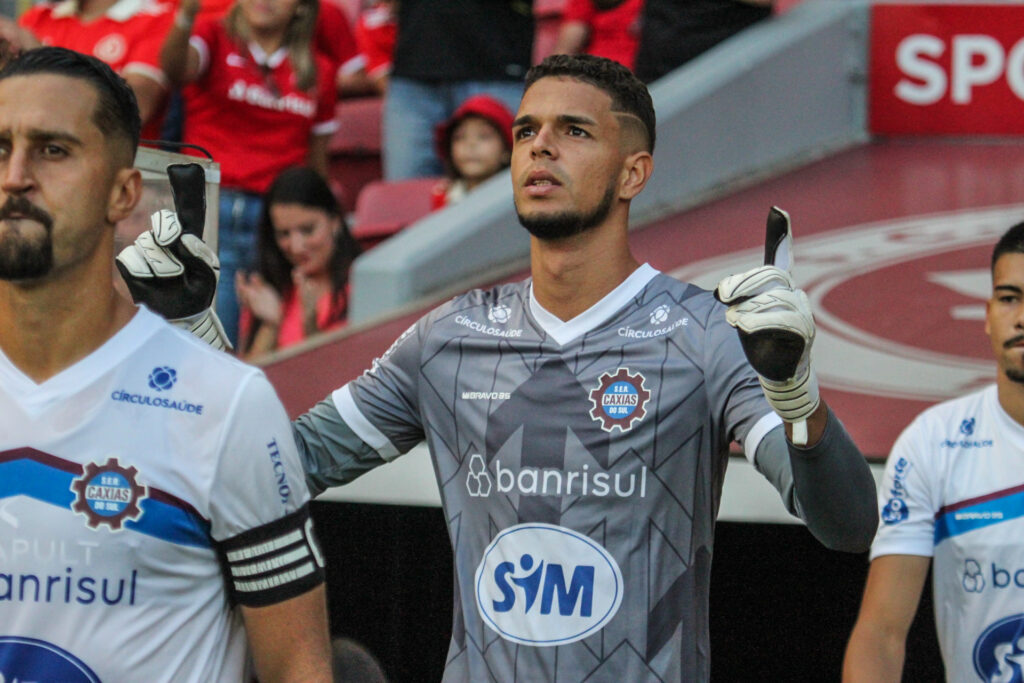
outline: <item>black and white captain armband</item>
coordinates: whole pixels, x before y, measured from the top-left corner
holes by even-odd
[[[286,516],[218,543],[217,548],[231,603],[255,607],[279,603],[308,591],[324,582],[324,561],[313,531],[307,504],[298,510]]]

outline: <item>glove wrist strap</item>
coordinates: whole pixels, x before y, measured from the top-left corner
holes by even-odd
[[[172,324],[191,333],[211,346],[219,350],[229,350],[233,348],[227,337],[221,322],[212,308],[208,308],[194,315],[168,321]]]
[[[778,382],[759,377],[760,382],[769,403],[784,421],[792,425],[792,442],[799,446],[807,445],[808,435],[806,420],[820,405],[820,397],[816,377],[808,367],[802,374],[790,380]]]

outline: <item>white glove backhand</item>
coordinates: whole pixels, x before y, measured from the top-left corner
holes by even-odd
[[[133,244],[125,248],[117,257],[117,265],[136,301],[145,304],[168,319],[173,324],[187,330],[217,349],[230,349],[231,345],[212,306],[219,274],[219,261],[215,253],[197,236],[184,232],[175,211],[164,209],[151,214],[151,229],[139,235]],[[184,261],[190,261],[191,279]],[[206,274],[195,271],[206,269]]]
[[[790,273],[773,265],[764,265],[740,274],[727,276],[721,280],[716,290],[716,297],[729,306],[726,312],[726,322],[739,330],[744,352],[758,376],[767,400],[783,420],[793,425],[792,442],[797,445],[806,445],[808,438],[806,420],[819,407],[820,399],[817,381],[810,363],[810,354],[815,334],[815,326],[808,299],[803,291],[794,288]],[[785,217],[788,231],[788,216],[780,212]]]

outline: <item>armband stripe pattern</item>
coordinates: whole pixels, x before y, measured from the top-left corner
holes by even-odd
[[[312,522],[307,504],[293,513],[220,542],[216,545],[231,603],[257,607],[279,603],[300,595],[323,583],[324,579],[323,560],[312,531]]]
[[[231,573],[235,578],[250,576],[281,568],[287,565],[303,560],[309,559],[310,555],[308,548],[303,547],[299,547],[281,556],[248,564],[237,564],[233,563],[231,566]]]
[[[255,546],[248,547],[233,551],[227,553],[228,560],[233,563],[242,561],[256,557],[259,557],[296,543],[303,538],[301,530],[296,530],[287,534]]]

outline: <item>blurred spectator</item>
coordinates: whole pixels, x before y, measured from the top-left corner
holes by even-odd
[[[250,361],[270,351],[298,343],[318,332],[339,328],[345,324],[348,301],[348,275],[351,264],[360,251],[345,223],[335,197],[322,177],[308,167],[295,167],[285,171],[276,178],[264,198],[264,209],[259,231],[257,251],[257,270],[249,274],[238,272],[234,278],[242,311],[239,353]]]
[[[318,0],[238,0],[221,20],[199,22],[192,31],[199,0],[183,0],[160,56],[164,70],[173,83],[182,86],[185,105],[184,141],[204,147],[220,163],[221,178],[218,237],[222,285],[217,292],[217,311],[233,344],[238,340],[239,309],[233,284],[235,271],[251,266],[262,207],[261,197],[277,174],[291,166],[306,164],[326,177],[328,138],[336,131],[334,70],[330,61],[313,50],[314,30]]]
[[[522,91],[522,79],[531,62],[534,25],[531,4],[525,0],[401,0],[398,5],[398,31],[392,72],[386,96],[383,132],[383,160],[385,177],[390,180],[443,175],[443,169],[431,146],[435,126],[449,118],[460,104],[474,94],[487,93],[499,99],[512,111],[517,110]]]
[[[333,676],[335,683],[387,683],[387,679],[380,664],[368,649],[356,641],[346,638],[335,638],[332,643]]]
[[[358,72],[340,75],[339,90],[342,94],[370,94],[381,95],[385,94],[392,67],[393,55],[397,34],[396,0],[377,0],[361,12],[355,30],[355,37],[362,69]]]
[[[339,82],[348,74],[361,70],[362,62],[359,56],[354,37],[344,10],[329,1],[319,3],[313,48],[331,61],[331,68]],[[181,142],[184,116],[181,90],[175,89],[171,96],[163,127],[160,132],[159,139],[177,142]],[[219,20],[225,16],[232,6],[232,0],[201,0],[200,8],[196,16],[196,21],[200,23]]]
[[[160,46],[171,26],[174,17],[171,5],[154,0],[64,0],[60,2],[45,2],[28,9],[16,22],[0,16],[0,47],[5,61],[14,54],[43,44],[67,48],[99,58],[110,66],[127,81],[136,96],[143,124],[142,139],[154,139],[159,137],[162,114],[167,92],[167,80],[159,61]]]
[[[332,69],[339,95],[346,94],[339,85],[351,75],[362,72],[364,61],[360,55],[354,33],[344,10],[331,0],[320,0],[314,42],[314,49],[328,57],[332,64]]]
[[[447,169],[449,178],[435,189],[432,205],[435,209],[456,203],[480,184],[509,166],[512,144],[512,113],[498,100],[487,95],[476,95],[466,100],[448,121],[438,127],[436,131],[436,151]]]
[[[572,54],[584,53],[615,60],[632,70],[640,34],[640,14],[644,0],[568,0],[553,53]]]
[[[642,13],[642,30],[634,68],[637,76],[646,82],[656,80],[734,34],[771,15],[771,0],[646,0]]]

